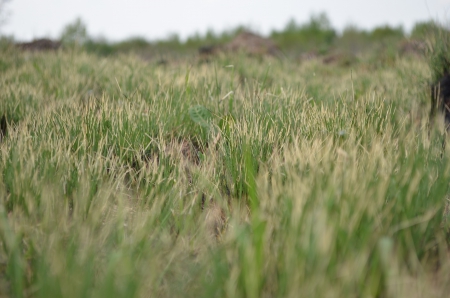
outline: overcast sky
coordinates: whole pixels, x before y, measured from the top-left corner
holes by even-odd
[[[6,7],[9,14],[7,22],[0,29],[2,34],[13,35],[16,40],[28,40],[41,37],[57,38],[65,25],[80,17],[87,26],[89,35],[96,37],[102,36],[112,41],[116,41],[138,36],[153,40],[167,37],[170,33],[177,33],[182,39],[197,32],[204,34],[208,28],[218,32],[241,25],[245,25],[262,34],[269,34],[272,29],[282,29],[291,18],[295,19],[297,23],[307,22],[312,13],[326,12],[335,29],[341,30],[350,23],[365,29],[370,29],[376,26],[388,24],[394,26],[401,25],[408,31],[418,21],[434,19],[448,24],[450,17],[450,0],[284,0],[126,0],[11,0]]]

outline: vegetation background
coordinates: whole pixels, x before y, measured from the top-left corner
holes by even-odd
[[[290,20],[282,31],[274,31],[267,37],[272,39],[282,51],[285,57],[296,58],[303,53],[313,53],[323,55],[338,52],[343,52],[355,55],[370,51],[375,52],[380,49],[384,51],[395,51],[406,40],[422,41],[439,27],[435,22],[431,21],[417,23],[410,32],[406,32],[402,27],[380,26],[368,31],[360,29],[356,26],[350,25],[341,32],[333,28],[328,16],[324,13],[310,15],[310,20],[300,25],[294,20]],[[251,29],[242,26],[219,33],[210,30],[203,34],[195,34],[182,41],[177,34],[172,34],[166,40],[149,41],[139,37],[132,37],[125,41],[113,43],[101,38],[96,38],[89,35],[88,29],[82,19],[77,19],[62,29],[61,40],[65,45],[76,45],[81,46],[88,52],[98,54],[102,56],[112,55],[120,53],[130,53],[139,54],[148,58],[166,58],[175,56],[196,55],[199,47],[205,46],[222,45],[230,41],[239,33],[245,30],[252,31]]]
[[[380,27],[368,33],[352,27],[338,35],[322,14],[301,25],[290,22],[284,32],[273,32],[272,37],[285,54],[283,58],[220,54],[207,62],[195,56],[199,45],[223,43],[232,38],[235,32],[194,37],[182,43],[178,38],[152,43],[137,38],[116,44],[91,39],[80,20],[65,28],[61,38],[66,48],[53,52],[21,52],[4,38],[0,58],[0,296],[22,297],[445,297],[449,290],[448,182],[450,178],[449,149],[442,150],[443,120],[428,126],[430,81],[434,72],[423,53],[399,51],[406,35],[401,28]],[[435,23],[419,23],[407,38],[429,42]],[[321,56],[341,51],[354,55],[350,62],[323,63]],[[314,59],[299,59],[299,54],[318,51]],[[168,63],[157,63],[162,56]]]

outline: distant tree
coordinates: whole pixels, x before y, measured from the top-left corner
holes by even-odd
[[[303,51],[310,51],[312,50],[322,52],[327,52],[337,35],[336,31],[332,27],[331,23],[328,17],[324,12],[319,14],[313,14],[310,18],[309,22],[299,25],[292,19],[288,22],[283,31],[279,32],[272,32],[271,36],[278,44],[282,48],[296,48]]]
[[[310,18],[310,22],[304,25],[303,28],[306,29],[320,31],[334,31],[332,27],[331,23],[326,13],[322,13],[318,14],[313,14]]]
[[[419,22],[415,24],[411,32],[411,38],[420,39],[425,39],[429,36],[438,32],[441,26],[439,26],[436,22],[432,21],[427,21],[425,22]]]
[[[6,9],[7,3],[11,1],[12,0],[0,0],[0,27],[2,27],[7,21],[9,14],[9,13]]]
[[[178,34],[176,33],[170,33],[167,38],[167,42],[175,44],[179,44],[180,42],[180,38]]]
[[[392,27],[388,25],[377,27],[371,31],[370,36],[374,41],[384,41],[388,40],[399,39],[397,40],[404,38],[404,31],[402,26],[396,27]]]
[[[154,43],[162,52],[166,52],[169,50],[176,49],[180,49],[181,44],[182,45],[179,35],[176,33],[170,33],[165,40],[160,40]]]
[[[293,18],[289,20],[285,27],[284,32],[294,32],[298,30],[299,29],[299,25],[296,23],[295,18],[294,20]]]
[[[216,39],[216,35],[214,31],[213,32],[213,28],[212,30],[211,28],[207,30],[206,34],[205,39],[211,41],[211,40],[215,40]]]
[[[145,38],[139,37],[133,37],[115,44],[115,49],[120,52],[127,52],[140,50],[147,49],[150,45],[150,44]]]
[[[117,50],[115,46],[111,44],[104,38],[99,38],[91,39],[91,38],[86,41],[83,45],[83,48],[87,50],[86,51],[97,54],[102,56],[106,56],[114,54]]]
[[[349,52],[355,54],[369,47],[368,45],[369,35],[367,31],[359,29],[356,25],[349,25],[345,27],[341,35],[336,42],[337,47]]]
[[[87,28],[84,22],[79,18],[78,17],[75,21],[65,26],[61,34],[60,38],[62,43],[66,45],[73,46],[81,46],[88,41],[88,37]]]
[[[292,32],[301,31],[305,32],[309,31],[313,32],[334,31],[332,27],[331,23],[326,13],[321,13],[319,14],[315,14],[311,15],[309,22],[304,24],[297,24],[295,19],[290,19],[284,28],[284,32]]]
[[[341,39],[342,38],[348,38],[352,39],[353,38],[357,38],[361,36],[368,36],[368,33],[364,30],[359,29],[356,25],[349,25],[345,27],[342,33]]]

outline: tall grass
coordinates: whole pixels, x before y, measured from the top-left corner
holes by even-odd
[[[326,66],[314,61],[298,65],[285,61],[239,57],[221,57],[209,65],[188,61],[160,67],[126,56],[100,59],[82,52],[43,54],[5,52],[1,57],[0,116],[5,116],[8,126],[0,145],[0,294],[13,297],[316,297],[441,297],[448,291],[448,223],[444,212],[450,176],[448,153],[441,158],[441,144],[437,127],[428,138],[425,82],[430,70],[423,60],[397,59],[394,65],[376,67],[360,62],[351,69]]]

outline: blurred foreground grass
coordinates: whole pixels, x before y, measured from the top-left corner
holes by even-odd
[[[314,60],[300,64],[289,61],[241,57],[221,57],[208,64],[192,60],[159,66],[131,57],[100,58],[80,52],[36,53],[17,53],[5,51],[0,58],[0,113],[3,135],[0,145],[0,296],[30,297],[442,297],[449,291],[448,230],[445,209],[450,175],[448,151],[441,158],[442,126],[427,130],[429,67],[419,58],[398,58],[385,62],[378,60],[362,60],[349,67],[326,65]]]

